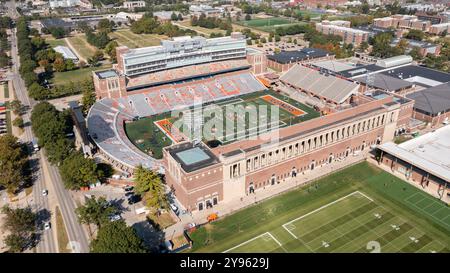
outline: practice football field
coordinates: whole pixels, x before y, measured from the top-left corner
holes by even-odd
[[[324,178],[307,187],[275,197],[252,207],[240,211],[230,216],[201,228],[190,235],[194,243],[193,251],[202,252],[248,253],[288,252],[310,252],[314,253],[343,252],[347,253],[362,252],[419,252],[423,253],[450,252],[450,208],[436,199],[421,192],[416,188],[393,176],[364,162]],[[431,203],[425,204],[430,208],[428,212],[418,210],[411,202],[420,198]],[[391,196],[395,195],[394,199],[382,192],[388,190]]]

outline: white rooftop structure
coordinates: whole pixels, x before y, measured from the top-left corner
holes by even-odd
[[[76,61],[78,60],[78,58],[71,49],[65,46],[57,46],[53,48],[55,51],[61,54],[62,54],[64,59],[70,59]]]
[[[338,61],[332,60],[328,60],[324,61],[314,62],[313,65],[322,68],[332,71],[337,72],[343,71],[355,68],[356,67],[350,64]]]
[[[155,46],[133,49],[128,50],[118,62],[123,62],[124,72],[127,76],[132,76],[140,74],[144,74],[156,71],[185,66],[223,60],[242,58],[246,58],[246,43],[245,36],[240,33],[232,33],[231,36],[207,39],[199,36],[191,37],[189,36],[175,37],[170,40],[162,40],[160,46]]]
[[[412,63],[413,59],[411,56],[407,55],[400,55],[398,56],[397,56],[380,60],[377,61],[376,64],[378,66],[386,68],[406,64]]]
[[[379,149],[395,156],[396,157],[422,169],[446,181],[450,181],[450,126],[445,126],[441,128],[416,138],[397,145],[391,142],[385,143],[379,146]]]
[[[340,104],[344,102],[353,94],[358,93],[359,84],[353,82],[320,72],[318,70],[306,67],[300,64],[297,64],[280,77],[280,80],[302,90],[324,98],[330,101]]]

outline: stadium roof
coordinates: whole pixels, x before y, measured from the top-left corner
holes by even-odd
[[[382,72],[383,74],[388,75],[413,82],[420,85],[429,86],[435,86],[446,82],[450,82],[450,74],[427,68],[419,66],[411,65],[407,65],[409,66],[404,66],[392,69]]]
[[[347,70],[355,68],[353,65],[338,61],[332,60],[328,60],[324,61],[314,62],[313,65],[318,67],[326,69],[330,71],[338,72]]]
[[[430,173],[448,182],[450,181],[450,126],[446,126],[426,134],[398,145],[391,142],[385,143],[379,146],[379,149]]]
[[[385,68],[378,66],[374,64],[369,64],[371,65],[360,65],[350,69],[342,71],[339,72],[339,74],[345,77],[350,78],[356,77],[367,74],[367,73],[376,72],[385,69]]]
[[[65,46],[57,46],[53,48],[55,51],[61,54],[62,54],[64,59],[78,60],[78,58],[71,49]]]
[[[267,58],[273,61],[284,64],[294,62],[310,59],[319,58],[327,56],[333,53],[331,53],[321,49],[313,48],[306,48],[296,51],[284,51],[272,55],[268,55]]]
[[[322,73],[320,71],[297,64],[279,78],[281,80],[293,86],[327,99],[336,103],[342,103],[351,95],[356,93],[359,86],[358,84],[353,82],[330,75]]]
[[[174,159],[180,164],[184,171],[189,172],[195,171],[215,164],[219,162],[218,158],[207,148],[201,143],[195,145],[190,142],[188,143],[184,143],[167,148],[167,149]]]
[[[436,115],[441,112],[445,112],[450,110],[450,83],[445,83],[440,85],[432,87],[413,93],[407,95],[406,97],[415,100],[414,108],[415,108],[432,115]]]
[[[383,90],[392,91],[397,91],[402,89],[409,88],[413,86],[413,83],[403,80],[382,74],[375,74],[371,75],[373,78],[373,82],[369,84],[371,87],[375,87]],[[366,84],[367,80],[367,76],[360,76],[353,79]]]

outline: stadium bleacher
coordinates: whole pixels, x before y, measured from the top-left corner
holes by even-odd
[[[160,83],[164,83],[204,75],[209,75],[214,74],[218,72],[223,72],[230,71],[236,69],[249,67],[249,63],[245,60],[240,59],[236,60],[229,60],[212,63],[200,64],[182,67],[174,69],[170,69],[143,75],[144,76],[132,77],[127,78],[127,89],[131,89],[136,87],[148,85],[152,85]]]
[[[155,169],[161,166],[160,162],[141,151],[135,146],[131,142],[127,137],[124,127],[124,122],[132,120],[137,116],[143,117],[162,113],[170,111],[178,107],[184,108],[189,107],[200,102],[205,103],[221,100],[266,89],[250,72],[239,72],[209,78],[204,80],[169,86],[165,86],[158,89],[153,89],[146,92],[116,99],[108,98],[104,98],[96,102],[90,110],[87,118],[87,122],[90,134],[100,149],[109,157],[119,164],[132,168],[141,164],[145,167]]]
[[[297,64],[279,78],[280,80],[293,86],[338,104],[343,103],[351,94],[356,94],[359,86],[357,83],[322,73],[320,71]]]

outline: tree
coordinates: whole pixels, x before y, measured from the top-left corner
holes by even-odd
[[[2,186],[8,190],[8,192],[13,193],[19,189],[23,182],[26,178],[25,172],[27,164],[27,156],[22,145],[19,143],[17,138],[9,134],[4,134],[6,135],[0,136],[0,186]]]
[[[92,79],[89,79],[91,80],[85,82],[82,87],[83,89],[81,103],[83,107],[83,113],[86,114],[95,102],[96,100],[96,95],[94,91],[94,87]]]
[[[66,34],[66,32],[64,28],[62,27],[52,27],[50,28],[49,29],[49,30],[52,35],[55,39],[59,39],[64,37]]]
[[[141,166],[139,166],[135,172],[134,179],[136,184],[135,187],[135,192],[143,197],[147,204],[147,206],[152,207],[158,210],[159,209],[167,207],[167,197],[166,197],[164,185],[160,177],[156,173]]]
[[[23,233],[32,232],[36,230],[36,225],[37,215],[32,211],[31,207],[19,208],[13,209],[7,206],[2,208],[2,213],[6,216],[4,220],[4,228],[18,233]]]
[[[97,25],[97,29],[101,32],[109,33],[112,32],[113,28],[113,23],[107,19],[105,18],[99,21]]]
[[[50,163],[59,165],[59,164],[63,162],[64,159],[68,157],[73,150],[74,148],[74,142],[66,138],[59,138],[55,140],[55,141],[47,143],[45,145],[47,157]]]
[[[30,246],[35,238],[36,225],[37,219],[37,215],[31,209],[31,207],[12,209],[8,206],[2,207],[2,212],[5,216],[4,221],[3,228],[11,233],[5,238],[5,242],[11,252],[21,252]]]
[[[177,18],[178,21],[182,21],[183,19],[183,17],[181,13],[178,13]]]
[[[423,31],[414,29],[410,29],[406,35],[404,37],[408,39],[411,39],[421,41],[424,39],[425,35],[425,33]]]
[[[96,51],[92,57],[88,59],[88,63],[92,66],[94,66],[94,67],[98,65],[101,60],[102,60],[104,56],[102,52],[98,50],[99,51]]]
[[[9,252],[17,253],[21,252],[25,250],[28,243],[28,242],[27,238],[26,238],[14,233],[11,234],[10,234],[4,239],[5,245],[9,248]]]
[[[176,13],[174,12],[172,12],[171,17],[172,22],[173,21],[177,21],[178,19],[178,17]]]
[[[244,19],[247,21],[251,20],[251,15],[250,14],[246,14]]]
[[[53,66],[54,70],[58,72],[62,72],[66,70],[66,63],[65,63],[63,58],[56,58],[54,62],[53,61]]]
[[[43,87],[36,82],[33,82],[28,88],[28,93],[30,97],[36,100],[43,100],[47,98],[48,90]]]
[[[14,113],[16,115],[21,115],[22,113],[23,108],[23,104],[19,100],[15,99],[15,100],[9,102],[8,105],[9,109],[11,109]]]
[[[14,119],[13,122],[13,126],[20,128],[23,128],[24,126],[24,121],[22,117],[18,117]]]
[[[102,172],[98,169],[96,164],[94,160],[89,158],[85,158],[81,152],[77,151],[71,153],[63,162],[60,167],[61,174],[65,187],[68,189],[76,190],[82,187],[86,187],[93,183],[104,178]]]
[[[147,249],[145,248],[142,240],[137,235],[135,231],[132,227],[128,227],[122,219],[121,220],[108,223],[99,228],[97,236],[90,244],[91,252],[96,253],[146,253]]]
[[[373,47],[372,52],[371,54],[377,57],[385,58],[387,57],[391,57],[391,52],[392,52],[390,44],[392,38],[392,34],[388,33],[382,33],[375,35],[373,39]]]
[[[357,50],[360,52],[364,52],[368,49],[369,45],[368,43],[364,41],[364,42],[361,43]]]
[[[413,59],[417,61],[422,59],[422,56],[420,52],[420,47],[416,46],[414,46],[409,53],[409,54]]]
[[[117,213],[118,209],[110,204],[104,197],[99,197],[98,199],[94,196],[87,199],[84,205],[75,209],[80,223],[87,224],[95,224],[99,228],[106,223],[110,222],[109,216]]]
[[[70,71],[75,69],[76,67],[76,66],[73,60],[72,59],[69,59],[65,60],[65,65],[66,71]]]
[[[115,63],[117,61],[116,56],[116,48],[118,47],[118,43],[116,41],[112,41],[108,43],[105,48],[105,52],[110,56],[111,60],[111,61]]]

